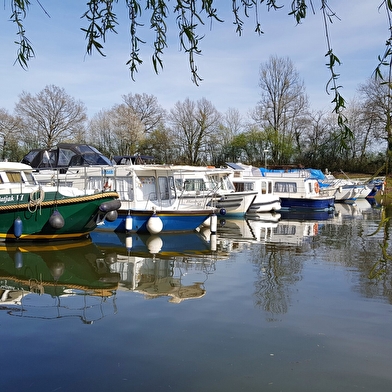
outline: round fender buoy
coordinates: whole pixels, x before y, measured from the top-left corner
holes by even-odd
[[[154,213],[149,219],[147,222],[147,230],[148,230],[150,234],[156,234],[161,232],[163,228],[163,223],[161,219]]]
[[[55,229],[59,229],[63,228],[65,223],[64,219],[58,210],[55,210],[52,214],[49,219],[49,225]]]
[[[55,281],[58,281],[63,274],[65,270],[65,266],[63,262],[54,262],[50,264],[49,269],[50,273]]]
[[[118,212],[116,210],[112,210],[114,211],[111,211],[107,213],[106,212],[105,219],[110,222],[114,222],[118,217]]]
[[[108,212],[112,211],[117,210],[121,207],[121,201],[117,199],[116,200],[112,200],[107,202],[102,203],[99,207],[99,210],[102,212]]]
[[[226,209],[222,208],[221,208],[219,212],[221,215],[226,215]]]

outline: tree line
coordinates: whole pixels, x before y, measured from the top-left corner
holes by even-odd
[[[344,112],[351,134],[343,134],[336,118],[338,114],[334,111],[324,112],[311,110],[304,84],[290,59],[273,56],[260,65],[259,75],[260,101],[244,116],[234,107],[221,114],[205,96],[197,101],[186,99],[178,102],[169,110],[164,110],[155,96],[142,93],[130,93],[121,97],[122,102],[99,112],[88,120],[85,103],[68,95],[63,87],[49,85],[35,95],[22,91],[12,114],[0,108],[0,149],[2,159],[18,161],[30,150],[36,148],[50,148],[61,142],[71,142],[91,144],[107,156],[139,154],[153,156],[157,163],[161,163],[221,166],[226,162],[242,162],[258,166],[296,164],[335,171],[340,170],[368,173],[375,173],[385,162],[387,149],[392,140],[386,123],[389,113],[388,100],[389,86],[373,78],[358,87],[358,96],[346,105]]]

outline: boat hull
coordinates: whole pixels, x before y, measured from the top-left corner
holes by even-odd
[[[118,217],[114,222],[106,221],[96,229],[99,230],[108,230],[123,233],[127,232],[132,233],[143,233],[156,234],[161,232],[166,233],[185,232],[194,231],[208,219],[212,213],[211,209],[203,210],[172,210],[166,211],[140,210],[132,210],[126,211],[122,210],[118,211]],[[162,225],[161,231],[153,232],[149,225],[152,219],[159,219]]]
[[[87,237],[90,232],[96,228],[101,219],[105,216],[104,212],[100,211],[100,207],[105,203],[113,201],[118,195],[114,192],[105,192],[88,195],[72,197],[63,197],[57,192],[51,192],[45,194],[44,200],[33,206],[30,202],[18,201],[19,200],[28,200],[29,194],[15,194],[6,197],[2,196],[2,202],[0,206],[0,240],[5,241],[25,240],[29,241],[40,240],[45,241],[59,239],[71,239]],[[63,220],[62,226],[53,224],[51,219],[53,214],[58,212]]]
[[[281,198],[281,210],[303,210],[324,211],[333,210],[334,206],[334,198]]]
[[[262,213],[267,213],[273,211],[279,211],[281,208],[281,202],[279,197],[275,199],[264,202],[257,202],[257,198],[251,205],[248,210],[247,214]]]
[[[223,217],[225,216],[230,217],[244,217],[250,208],[255,198],[256,198],[257,192],[234,192],[232,193],[226,194],[216,199],[211,200],[207,205],[216,208],[216,215]]]

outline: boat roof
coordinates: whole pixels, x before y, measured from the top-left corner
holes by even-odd
[[[148,163],[152,163],[155,159],[154,157],[145,155],[137,154],[133,155],[124,155],[114,156],[113,159],[116,165],[121,165],[144,164]]]
[[[32,166],[34,169],[43,169],[64,168],[72,166],[84,166],[107,165],[113,165],[113,162],[94,147],[86,144],[70,143],[59,143],[57,146],[51,149],[34,149],[24,156],[21,162]]]
[[[0,171],[32,171],[32,167],[26,164],[18,162],[13,162],[3,161],[5,162],[0,162]]]

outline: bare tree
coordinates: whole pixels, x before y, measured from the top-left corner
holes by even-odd
[[[166,113],[164,109],[159,105],[156,97],[145,93],[141,94],[134,94],[130,94],[122,96],[124,103],[128,108],[133,110],[134,113],[138,118],[143,125],[147,134],[159,128],[163,124],[165,117]]]
[[[2,138],[2,142],[1,149],[2,149],[1,158],[3,160],[8,159],[12,159],[15,154],[15,148],[18,144],[20,137],[20,119],[11,115],[4,109],[0,108],[0,137]]]
[[[391,109],[389,104],[391,91],[389,84],[377,79],[369,79],[366,83],[360,85],[358,89],[362,108],[363,121],[367,122],[368,126],[372,128],[372,136],[376,139],[382,139],[386,140],[389,146],[389,150],[392,151],[392,134],[389,127],[387,125],[387,120],[391,115]],[[389,79],[384,76],[384,80]]]
[[[125,104],[121,104],[111,107],[113,109],[101,111],[93,117],[89,124],[89,138],[92,144],[96,145],[99,150],[109,155],[131,155],[138,152],[140,143],[142,142],[145,136],[144,127],[137,114],[135,114],[134,110]]]
[[[100,151],[110,156],[116,150],[114,145],[115,141],[115,133],[112,119],[111,110],[101,110],[93,116],[88,125],[88,142],[96,147]]]
[[[195,103],[188,98],[183,102],[177,102],[171,111],[170,120],[173,126],[173,129],[177,137],[178,146],[182,146],[184,158],[189,164],[198,164],[210,157],[207,151],[208,144],[213,134],[219,131],[221,120],[221,116],[211,102],[203,98]]]
[[[277,163],[286,158],[284,152],[287,146],[293,144],[297,144],[303,130],[304,119],[308,114],[308,99],[305,93],[305,89],[304,84],[290,59],[271,56],[269,60],[265,63],[261,64],[259,74],[259,86],[261,89],[261,99],[252,116],[256,123],[271,134],[272,140],[279,141],[279,149],[276,144],[270,146],[272,156]]]
[[[117,148],[117,155],[129,155],[138,152],[140,140],[141,142],[145,136],[144,127],[139,117],[132,108],[124,104],[119,105],[115,105],[111,112],[113,124],[115,140]]]
[[[67,140],[75,140],[75,138],[80,138],[80,134],[84,127],[85,122],[87,118],[85,105],[81,101],[77,101],[66,93],[64,89],[53,85],[48,85],[40,92],[34,96],[24,91],[20,96],[15,108],[15,112],[21,117],[26,132],[35,134],[39,145],[48,148],[50,148],[59,142]]]

